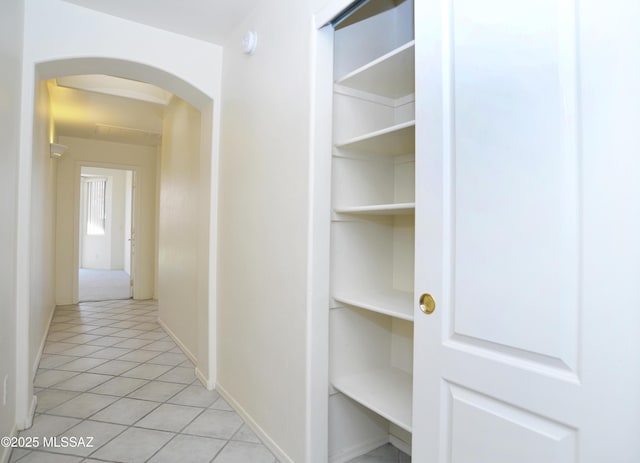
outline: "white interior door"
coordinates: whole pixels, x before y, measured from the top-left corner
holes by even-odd
[[[640,56],[635,48],[640,41],[636,25],[640,2],[604,2],[559,0],[451,0],[416,1],[416,18],[425,18],[416,31],[417,104],[416,209],[416,289],[433,294],[437,310],[428,316],[416,304],[414,373],[413,460],[419,462],[492,463],[640,462],[640,274],[640,139]]]
[[[130,276],[130,297],[134,298],[134,275],[135,243],[136,236],[135,233],[135,216],[134,212],[135,184],[135,171],[126,171],[125,190],[125,256],[124,260],[125,266],[124,270]]]

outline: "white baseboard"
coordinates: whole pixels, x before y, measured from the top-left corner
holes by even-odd
[[[34,363],[31,367],[32,367],[31,381],[33,382],[45,347],[46,341],[51,325],[53,318],[55,313],[56,305],[54,305],[50,312],[49,319],[47,323],[46,328],[37,353]]]
[[[344,463],[363,455],[385,444],[389,443],[389,436],[367,442],[358,445],[344,450],[334,454],[330,455],[328,459],[330,463]]]
[[[400,439],[393,435],[390,435],[389,442],[395,447],[405,453],[409,455],[411,455],[411,445],[403,440]]]
[[[244,421],[269,449],[280,462],[285,463],[294,463],[293,461],[252,418],[226,390],[226,389],[218,383],[216,385],[216,390],[234,409],[241,417]]]
[[[213,381],[208,377],[198,368],[198,364],[196,356],[188,349],[171,329],[158,317],[158,322],[162,328],[172,339],[183,352],[195,366],[195,375],[200,382],[209,390],[213,390],[215,385]]]
[[[411,455],[411,445],[393,435],[389,434],[388,436],[365,443],[356,446],[345,450],[337,454],[330,455],[328,459],[330,463],[344,463],[352,460],[388,443],[389,443],[406,454]]]
[[[158,317],[158,322],[162,328],[172,339],[182,351],[189,359],[194,365],[197,365],[197,358],[183,343],[171,329]]]
[[[1,447],[0,445],[0,463],[8,463],[13,449],[10,447]],[[16,436],[18,432],[17,425],[14,424],[13,428],[10,433],[8,437],[12,438]],[[4,437],[5,436],[0,436],[0,437]]]
[[[201,372],[199,368],[195,367],[195,373],[198,380],[209,390],[213,390],[215,386],[215,385],[211,379],[206,376]]]
[[[24,429],[28,429],[32,427],[36,409],[37,405],[37,396],[34,394],[32,397],[31,403],[28,416],[25,425]]]

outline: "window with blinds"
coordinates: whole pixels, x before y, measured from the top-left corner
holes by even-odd
[[[86,230],[87,235],[105,235],[106,210],[106,178],[94,177],[85,177],[87,215]]]

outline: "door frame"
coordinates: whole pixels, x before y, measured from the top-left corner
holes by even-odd
[[[134,223],[138,222],[137,215],[140,208],[139,202],[140,200],[135,187],[135,180],[139,175],[140,166],[135,164],[107,163],[103,162],[83,161],[76,161],[74,168],[74,231],[73,264],[72,270],[73,276],[73,304],[79,303],[79,277],[81,250],[83,238],[80,232],[80,222],[83,215],[80,211],[82,200],[82,167],[93,167],[125,171],[131,171],[133,174],[134,182],[132,183],[131,192],[132,197],[131,202],[132,207],[131,228],[133,232]],[[131,255],[131,269],[130,280],[132,281],[131,298],[135,300],[135,286],[136,276],[139,272],[138,264]]]
[[[331,167],[333,92],[333,55],[334,31],[330,24],[332,20],[358,0],[331,0],[313,15],[310,26],[310,125],[309,168],[307,274],[307,368],[306,401],[307,411],[305,461],[312,463],[324,463],[328,462],[329,440],[329,352],[330,254],[331,193]]]

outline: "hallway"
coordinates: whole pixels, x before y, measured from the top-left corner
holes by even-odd
[[[195,377],[193,365],[157,323],[157,302],[128,300],[83,303],[56,308],[35,381],[35,390],[38,400],[34,423],[31,429],[21,432],[19,436],[38,438],[40,445],[37,449],[15,448],[10,461],[23,463],[52,462],[70,463],[100,461],[105,462],[204,462],[229,463],[238,462],[273,463],[277,460],[216,391],[207,391]],[[55,435],[60,443],[63,436],[81,438],[93,437],[92,446],[43,447],[45,437],[50,442]]]

